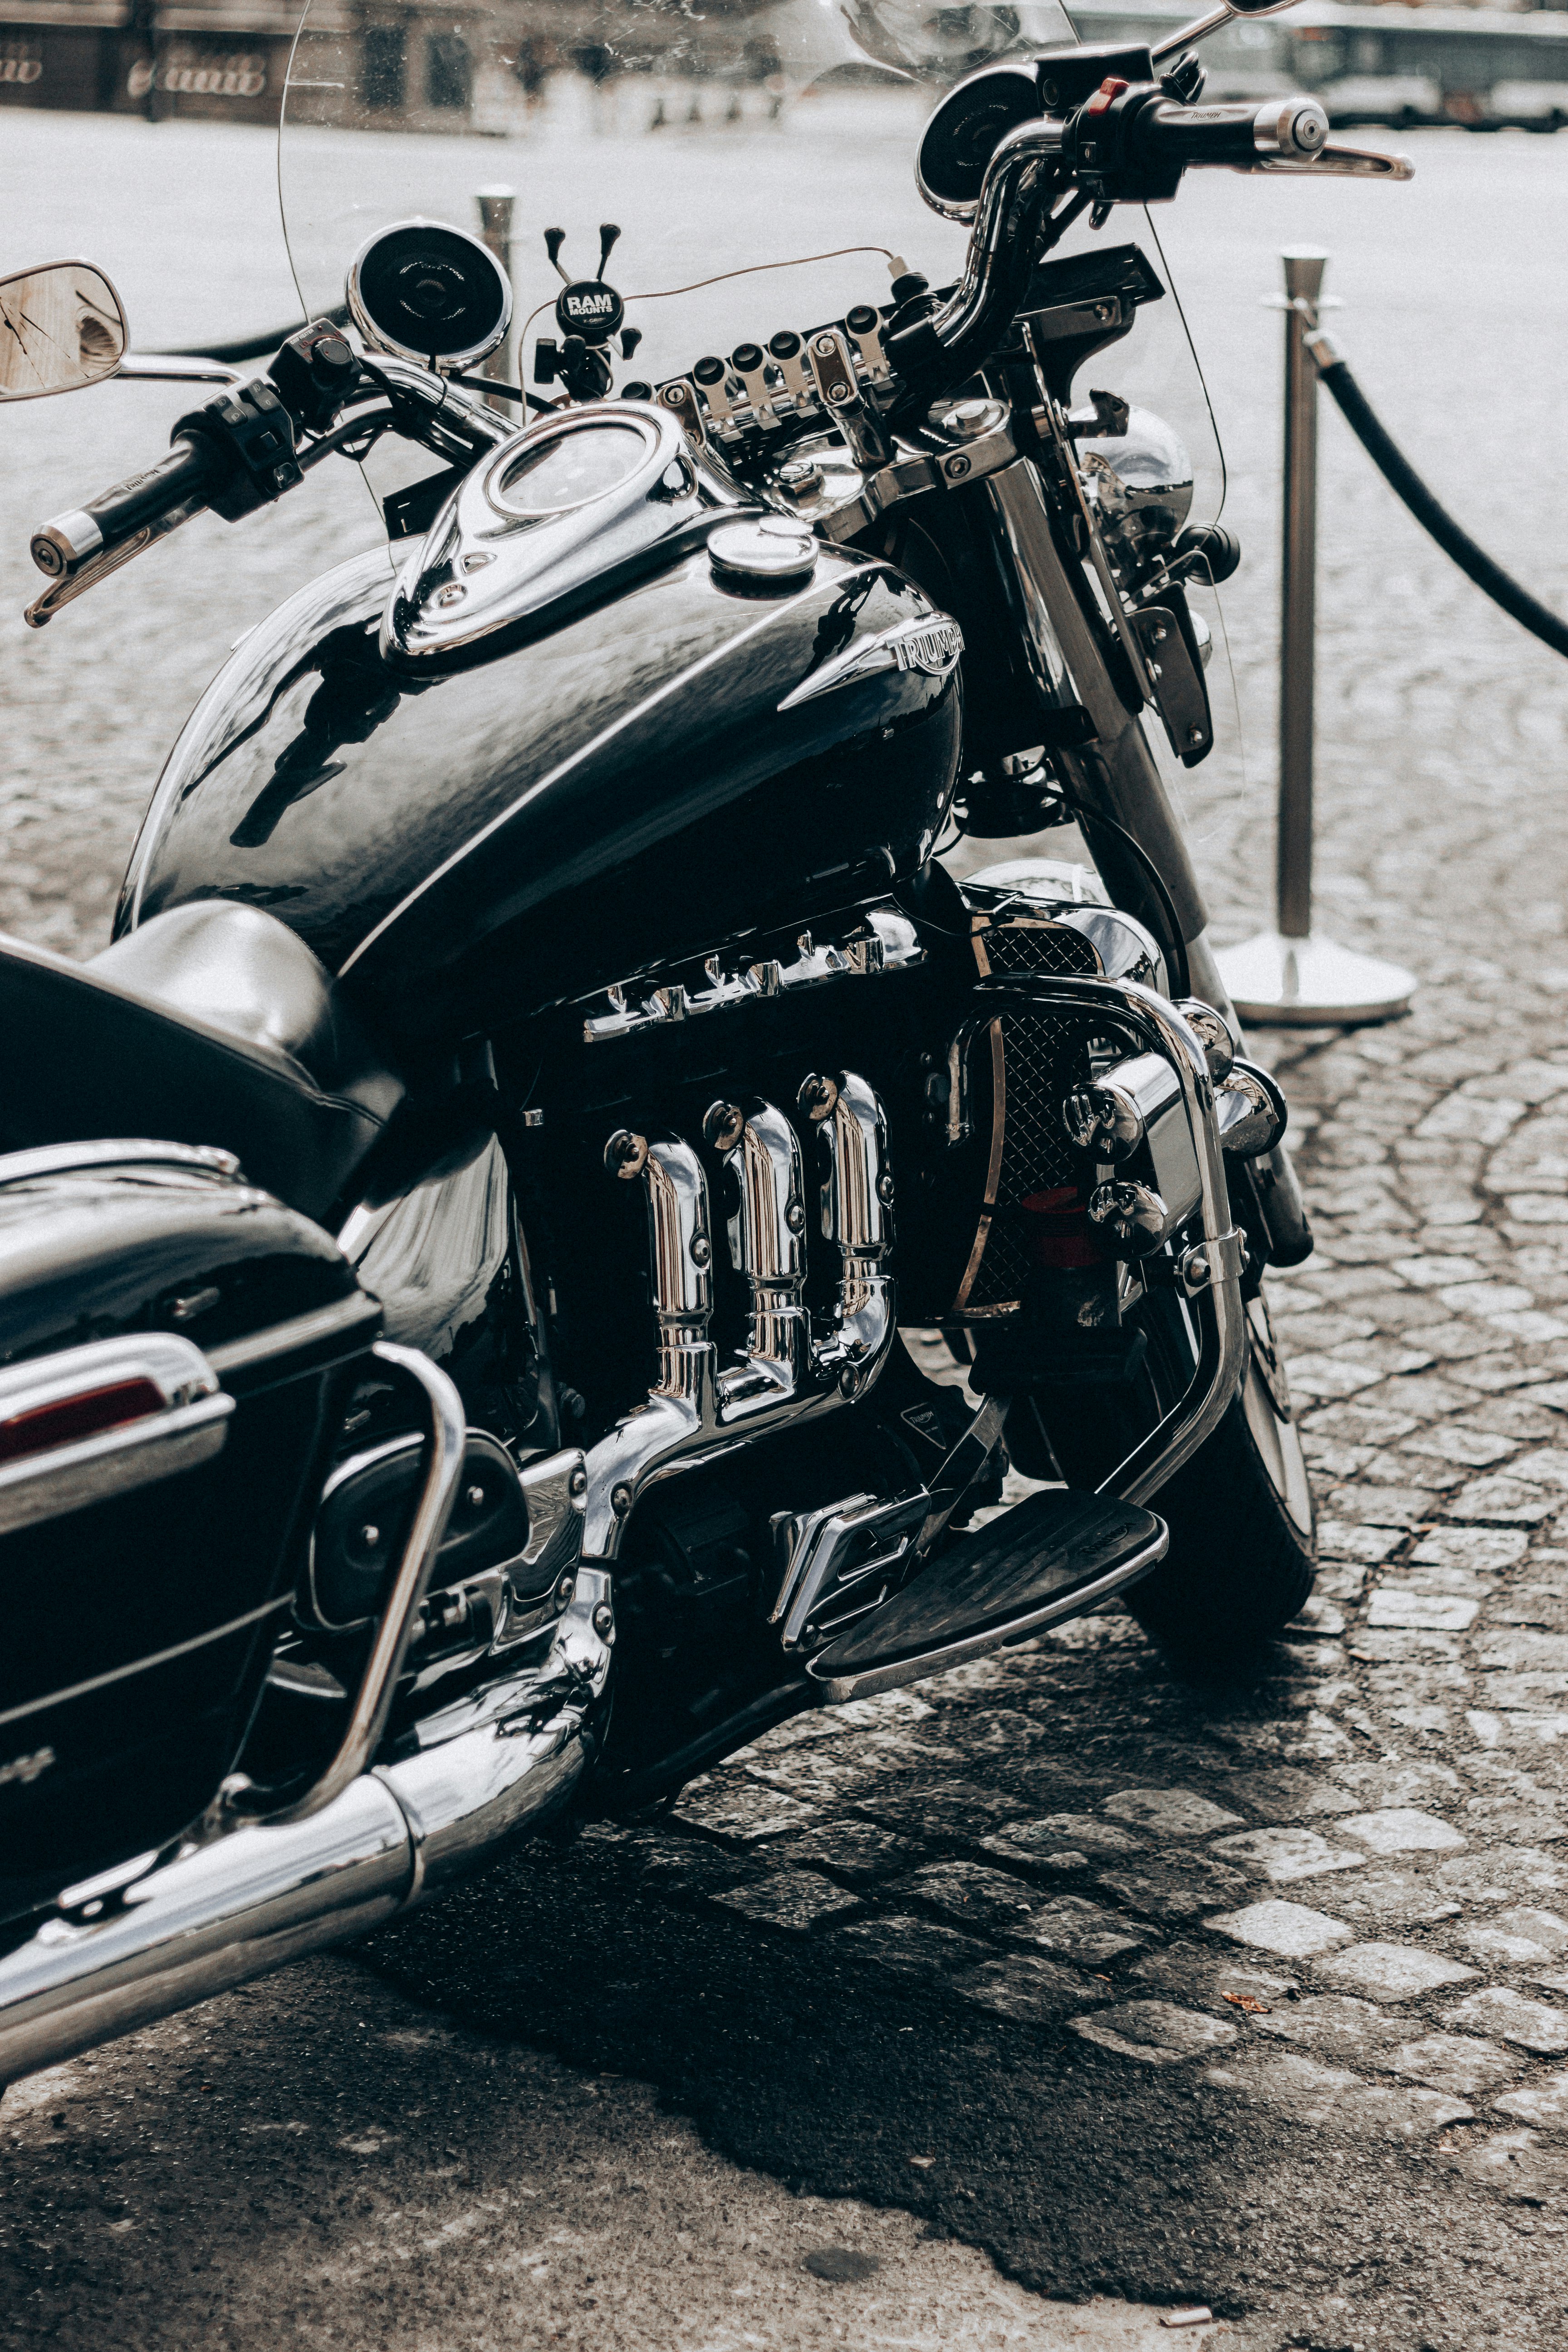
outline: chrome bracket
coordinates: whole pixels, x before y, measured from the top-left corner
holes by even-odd
[[[786,1652],[810,1645],[817,1634],[820,1611],[853,1593],[859,1596],[880,1574],[889,1573],[908,1559],[931,1511],[932,1497],[924,1488],[888,1503],[868,1495],[853,1496],[805,1515],[777,1513],[770,1522],[781,1567],[779,1587],[768,1622],[781,1625],[781,1640]]]

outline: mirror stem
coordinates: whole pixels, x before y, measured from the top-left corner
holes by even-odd
[[[1222,0],[1222,4],[1213,8],[1152,47],[1151,55],[1156,65],[1232,20],[1235,11]]]

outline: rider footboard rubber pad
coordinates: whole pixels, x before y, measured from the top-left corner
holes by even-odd
[[[1145,1574],[1164,1556],[1169,1538],[1164,1523],[1145,1509],[1092,1493],[1053,1487],[1028,1496],[995,1520],[960,1538],[922,1569],[906,1588],[809,1660],[808,1671],[834,1704],[906,1684],[1082,1612]]]

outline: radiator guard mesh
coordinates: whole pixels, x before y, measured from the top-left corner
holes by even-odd
[[[971,1049],[977,1066],[988,1051],[992,1097],[991,1145],[984,1206],[952,1311],[962,1320],[985,1320],[1018,1311],[1027,1278],[1038,1262],[1039,1213],[1024,1205],[1055,1196],[1069,1208],[1087,1172],[1068,1144],[1060,1115],[1064,1097],[1090,1075],[1091,1034],[1081,1013],[1053,1014],[1031,1008],[1003,1012]],[[1030,972],[1047,977],[1094,976],[1101,968],[1093,946],[1070,927],[1028,918],[996,925],[974,938],[975,958],[983,973]]]

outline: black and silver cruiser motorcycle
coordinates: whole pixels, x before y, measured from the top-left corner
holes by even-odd
[[[107,950],[84,965],[0,940],[0,2082],[68,2055],[431,1896],[517,1832],[576,1808],[639,1811],[795,1709],[888,1691],[1119,1596],[1162,1637],[1202,1650],[1281,1625],[1311,1584],[1311,1508],[1261,1283],[1310,1250],[1274,1081],[1242,1058],[1161,760],[1193,766],[1214,741],[1202,598],[1236,563],[1173,426],[1083,376],[1185,344],[1146,215],[1193,168],[1405,177],[1402,162],[1334,147],[1312,100],[1205,106],[1192,28],[1163,47],[1085,47],[1007,9],[931,19],[964,51],[942,71],[910,14],[832,15],[839,76],[815,5],[741,20],[816,97],[761,131],[679,10],[646,79],[741,111],[704,146],[584,127],[584,84],[519,142],[522,176],[630,195],[696,313],[622,297],[599,272],[545,292],[554,331],[500,377],[512,286],[485,243],[410,212],[458,209],[472,162],[341,28],[301,32],[290,81],[282,177],[292,257],[312,323],[179,422],[168,457],[38,530],[39,625],[204,507],[236,522],[338,452],[378,467],[391,547],[340,563],[253,629],[195,709],[151,802]],[[852,201],[903,221],[878,178],[910,69],[948,87],[919,139],[918,184],[955,278],[890,257],[891,288],[764,333],[751,222],[770,199],[841,247]],[[112,288],[82,263],[0,285],[12,394],[137,372]],[[470,117],[522,103],[519,5],[465,14]],[[943,856],[1058,828],[1065,856]],[[850,292],[872,262],[819,256]]]

